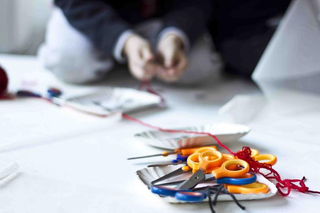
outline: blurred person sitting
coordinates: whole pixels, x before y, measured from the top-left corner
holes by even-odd
[[[55,0],[55,8],[48,24],[45,42],[39,49],[39,56],[45,67],[51,71],[60,79],[69,83],[88,83],[102,80],[109,71],[113,69],[115,63],[127,63],[131,74],[140,81],[145,81],[156,78],[162,81],[171,83],[175,82],[183,84],[195,84],[211,77],[221,67],[219,58],[213,59],[212,46],[209,39],[205,39],[208,24],[211,19],[214,6],[212,0],[127,0]]]

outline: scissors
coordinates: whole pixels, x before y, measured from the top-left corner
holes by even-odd
[[[178,169],[163,176],[151,182],[152,186],[153,185],[156,183],[170,178],[173,177],[186,173],[190,172],[191,170],[192,169],[188,166],[183,166]],[[198,148],[194,150],[193,149],[193,154],[197,153],[198,154],[205,152],[212,151],[216,151],[216,147],[214,146],[210,147],[204,147]],[[188,157],[189,160],[189,158],[192,154]]]
[[[190,172],[191,170],[189,166],[184,166],[180,167],[180,168],[169,173],[151,182],[152,186],[153,185],[158,182],[168,179],[172,177],[178,176],[186,173]]]
[[[248,172],[244,177],[238,178],[232,178],[228,177],[215,179],[211,174],[206,174],[206,178],[203,182],[203,183],[215,181],[213,182],[219,184],[240,185],[245,185],[250,184],[256,182],[257,178],[257,176],[253,173]],[[169,185],[178,184],[183,182],[186,180],[178,180],[180,181],[175,181],[163,183],[155,185],[153,186],[158,186]]]
[[[188,202],[200,202],[207,198],[208,194],[205,190],[205,189],[210,188],[214,188],[219,187],[224,188],[223,192],[225,192],[233,194],[257,194],[261,193],[265,194],[269,192],[269,189],[267,185],[262,183],[254,182],[254,183],[238,186],[240,185],[218,185],[207,187],[205,187],[193,190],[180,190],[175,188],[171,188],[162,186],[152,186],[151,189],[152,192],[161,196],[169,196],[174,197],[178,200]]]
[[[187,180],[178,185],[177,188],[181,190],[185,190],[194,188],[197,184],[205,180],[206,177],[205,174],[209,174],[211,173],[213,177],[217,179],[227,177],[240,178],[247,174],[249,170],[249,165],[245,160],[236,159],[226,160],[223,155],[223,154],[217,151],[208,151],[201,153],[195,153],[190,155],[187,161],[188,166],[191,167],[194,174]]]

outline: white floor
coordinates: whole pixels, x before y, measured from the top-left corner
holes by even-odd
[[[210,212],[208,204],[167,204],[157,196],[150,193],[137,177],[135,171],[147,165],[141,161],[135,164],[126,161],[126,157],[157,153],[162,151],[146,145],[133,138],[134,133],[146,130],[146,128],[118,118],[108,119],[98,118],[62,109],[40,100],[26,99],[11,101],[0,101],[0,153],[0,165],[3,166],[11,162],[17,162],[20,167],[19,173],[7,180],[0,180],[0,212],[9,213],[30,212],[34,213],[69,212],[85,213],[110,212]],[[229,145],[234,151],[245,145],[258,149],[262,152],[275,154],[278,158],[278,163],[275,168],[286,178],[301,178],[304,174],[308,179],[307,184],[313,189],[320,189],[318,165],[320,161],[317,156],[320,152],[318,127],[319,110],[298,111],[295,119],[287,114],[279,114],[273,113],[277,106],[265,109],[267,117],[260,113],[260,118],[251,122],[252,131],[240,141]],[[175,87],[157,83],[153,83],[155,89],[165,97],[169,104],[169,109],[155,109],[131,115],[152,124],[170,128],[212,123],[223,121],[225,118],[218,115],[218,109],[230,100],[236,94],[260,94],[258,88],[252,83],[239,79],[227,79],[223,77],[218,77],[210,83],[196,88]],[[5,67],[9,74],[11,91],[23,87],[31,87],[44,91],[49,86],[55,86],[67,93],[84,92],[108,86],[121,86],[137,88],[139,83],[127,75],[115,73],[102,84],[87,86],[79,86],[65,85],[58,81],[41,67],[35,58],[0,55],[0,64]],[[279,195],[265,200],[240,202],[247,207],[247,212],[317,212],[318,196],[293,193],[289,198],[283,198]],[[221,202],[216,208],[217,212],[244,212],[231,202]],[[247,109],[242,109],[245,114]]]

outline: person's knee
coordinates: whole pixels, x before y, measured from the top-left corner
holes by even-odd
[[[86,51],[75,53],[76,52],[71,53],[67,51],[54,50],[44,44],[40,48],[38,54],[40,60],[45,68],[52,72],[58,79],[67,83],[78,84],[83,84],[87,83],[96,82],[103,79],[103,78],[113,67],[114,63],[112,59],[107,60],[107,59],[102,60],[98,60],[97,53],[93,51]]]
[[[79,32],[73,28],[67,21],[60,9],[56,8],[48,24],[45,43],[39,48],[38,55],[44,67],[51,71],[59,79],[67,83],[80,84],[88,83],[101,80],[104,76],[113,66],[113,60],[106,58],[103,52],[95,48],[93,44]]]

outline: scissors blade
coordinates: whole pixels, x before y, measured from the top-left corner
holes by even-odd
[[[156,183],[170,178],[173,177],[189,172],[190,171],[185,171],[181,168],[184,168],[182,167],[178,169],[173,171],[174,172],[171,172],[151,182],[152,186],[153,185]]]
[[[186,190],[194,188],[196,185],[204,180],[205,180],[206,177],[204,172],[203,170],[199,170],[196,172],[187,180],[178,185],[177,188],[180,190]]]
[[[168,182],[157,184],[155,185],[157,186],[172,185],[180,184],[181,183],[189,179],[183,179],[185,180],[180,180],[176,181]],[[205,175],[205,180],[202,181],[203,183],[212,181],[216,182],[216,179],[212,176],[214,175],[208,174]]]
[[[161,186],[170,185],[174,185],[179,184],[185,181],[186,180],[179,180],[177,181],[167,182],[153,185],[156,186]]]

